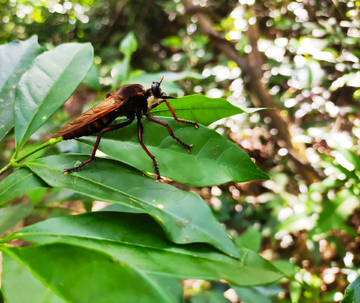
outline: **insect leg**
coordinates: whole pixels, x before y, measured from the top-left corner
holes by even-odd
[[[190,154],[191,150],[190,150],[193,146],[194,145],[189,145],[180,140],[179,138],[175,136],[171,128],[167,123],[160,120],[150,115],[146,115],[148,114],[144,115],[151,121],[161,125],[167,127],[168,130],[170,135],[184,147],[187,148],[187,149]]]
[[[167,106],[172,114],[175,120],[182,123],[190,124],[194,125],[197,130],[198,126],[198,123],[196,122],[191,121],[177,118],[177,117],[174,110],[171,106],[169,102],[165,99],[175,99],[174,97],[168,96],[162,96],[162,99],[158,101],[151,104],[150,108],[152,109],[156,107],[162,103],[165,102]]]
[[[141,117],[138,116],[137,126],[138,134],[138,140],[140,144],[144,150],[153,161],[153,163],[157,177],[157,182],[162,180],[160,174],[159,170],[158,165],[155,159],[155,156],[152,155],[143,143],[142,134],[143,136],[143,126],[141,122]]]
[[[100,142],[102,135],[108,132],[116,130],[124,127],[132,123],[134,119],[135,118],[132,118],[127,121],[107,127],[100,131],[98,135],[91,154],[90,159],[87,160],[83,162],[79,165],[72,168],[66,169],[64,169],[64,174],[67,174],[76,171],[90,162],[95,159],[95,157],[96,151]]]
[[[176,97],[168,96],[162,96],[160,100],[151,104],[150,107],[152,109],[156,107],[162,103],[165,102],[165,99],[176,99]]]

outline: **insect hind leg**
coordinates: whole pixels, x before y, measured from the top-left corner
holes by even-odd
[[[107,127],[100,131],[98,135],[91,154],[90,159],[87,160],[76,166],[72,168],[66,169],[64,169],[64,174],[67,174],[78,170],[84,166],[88,164],[95,159],[96,152],[101,139],[102,135],[108,132],[116,130],[126,126],[132,123],[134,119],[135,118],[132,118],[127,121]]]

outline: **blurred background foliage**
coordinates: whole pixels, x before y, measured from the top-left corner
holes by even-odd
[[[356,279],[360,272],[360,210],[359,206],[360,178],[359,140],[360,136],[360,0],[339,0],[257,1],[253,0],[221,1],[200,0],[104,1],[83,0],[77,1],[35,0],[30,1],[0,0],[0,44],[26,39],[37,34],[41,45],[48,49],[65,42],[91,42],[95,49],[95,60],[92,72],[64,107],[71,118],[81,112],[81,106],[88,102],[101,100],[109,90],[126,82],[135,82],[144,75],[142,71],[156,74],[158,78],[145,81],[159,81],[162,74],[169,72],[186,72],[177,78],[165,77],[164,84],[176,80],[175,88],[168,83],[170,92],[179,96],[198,93],[213,97],[221,97],[242,108],[259,107],[274,108],[255,113],[251,116],[240,115],[218,121],[210,126],[245,150],[262,170],[270,174],[272,180],[263,182],[231,183],[209,188],[190,188],[205,199],[218,219],[237,243],[258,252],[287,273],[290,279],[268,287],[244,288],[230,288],[227,284],[193,280],[183,281],[187,302],[335,302],[340,301],[348,284]],[[100,205],[81,196],[60,190],[50,193],[41,188],[22,200],[30,199],[37,205],[35,212],[17,227],[49,217],[81,212]],[[69,119],[61,110],[36,136],[45,142],[57,127]],[[8,163],[14,144],[14,137],[11,132],[1,144],[1,167]],[[85,150],[76,141],[55,147],[63,151]],[[51,203],[43,203],[44,195]],[[181,188],[187,188],[180,184],[173,184]]]

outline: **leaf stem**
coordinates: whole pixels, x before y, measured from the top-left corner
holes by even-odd
[[[34,149],[35,150],[30,151],[24,155],[18,158],[13,160],[14,163],[18,163],[19,162],[25,158],[44,148],[48,146],[50,146],[62,141],[64,139],[61,137],[57,137],[59,138],[52,138],[43,144]]]
[[[43,144],[32,150],[20,157],[15,159],[15,157],[18,155],[15,153],[8,164],[0,170],[0,175],[7,171],[8,170],[12,167],[16,167],[23,166],[17,163],[24,159],[42,149],[48,146],[50,146],[62,141],[64,139],[61,137],[57,137],[59,138],[52,138]]]
[[[0,175],[1,175],[11,168],[12,167],[11,163],[8,163],[7,165],[0,170]]]

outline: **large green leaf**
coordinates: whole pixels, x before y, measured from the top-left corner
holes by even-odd
[[[341,303],[356,303],[360,302],[360,277],[356,277],[358,278],[350,284],[345,290],[345,292],[343,300],[342,299]]]
[[[13,227],[19,222],[30,214],[33,208],[33,203],[28,203],[26,204],[21,204],[13,206],[5,207],[0,208],[0,235],[4,234],[6,231]]]
[[[37,36],[34,36],[25,41],[16,41],[0,46],[0,122],[0,141],[14,125],[14,116],[13,111],[16,87],[22,75],[29,67],[31,63],[43,50],[37,42]]]
[[[49,119],[54,112],[67,100],[79,84],[85,77],[92,65],[93,61],[93,49],[90,43],[83,44],[75,43],[63,44],[50,51],[44,53],[35,59],[30,69],[22,76],[17,89],[14,108],[15,114],[15,134],[16,138],[17,152],[34,132]]]
[[[116,258],[102,252],[78,246],[61,243],[55,243],[33,247],[11,247],[2,248],[3,258],[2,287],[6,301],[10,303],[31,302],[37,303],[46,302],[73,302],[80,303],[97,302],[101,303],[122,302],[176,302],[160,285],[154,278]]]
[[[244,151],[236,145],[227,140],[216,132],[200,125],[198,130],[192,126],[176,122],[173,118],[162,117],[161,119],[169,124],[177,136],[186,143],[194,145],[190,153],[172,138],[165,127],[143,119],[144,130],[143,141],[147,148],[156,158],[161,175],[182,183],[194,186],[210,186],[222,184],[229,181],[242,182],[259,179],[268,179],[267,175],[258,168]],[[134,167],[142,171],[154,172],[153,162],[138,143],[136,123],[132,123],[131,125],[120,130],[108,133],[102,137],[99,147],[100,151]],[[78,138],[82,142],[93,145],[96,140],[95,136]]]
[[[38,188],[47,187],[47,184],[40,178],[29,169],[25,167],[26,168],[21,168],[15,171],[15,172],[8,176],[0,182],[0,205],[16,197],[30,192]]]
[[[256,285],[273,282],[283,276],[279,271],[256,253],[245,249],[241,249],[240,261],[221,253],[209,245],[198,243],[186,245],[176,245],[168,240],[158,224],[150,216],[143,214],[134,214],[111,212],[96,212],[82,215],[51,219],[23,228],[4,240],[7,241],[17,238],[40,244],[49,243],[58,241],[100,250],[147,272],[163,274],[167,276],[213,280],[225,279],[235,285]]]
[[[87,84],[88,86],[92,88],[98,92],[100,92],[101,88],[101,85],[100,85],[98,72],[96,66],[93,64],[86,76],[83,80],[83,83]]]
[[[178,99],[174,99],[168,100],[174,110],[177,116],[180,118],[192,121],[195,121],[203,125],[207,126],[212,123],[220,119],[234,115],[246,112],[240,108],[236,107],[226,100],[221,98],[209,98],[205,96],[201,95],[190,95]],[[173,117],[170,111],[165,103],[164,103],[153,109],[150,113],[154,115],[160,116]]]
[[[168,236],[173,242],[183,244],[187,243],[200,242],[208,243],[228,254],[239,256],[236,248],[221,225],[217,222],[206,203],[196,194],[180,190],[166,184],[156,182],[152,179],[144,176],[137,171],[119,162],[102,159],[98,159],[86,168],[76,173],[63,174],[63,168],[74,166],[77,162],[86,160],[87,156],[64,155],[42,158],[28,163],[29,168],[51,186],[58,188],[67,188],[101,201],[125,204],[131,207],[143,210],[155,218],[163,228]]]

